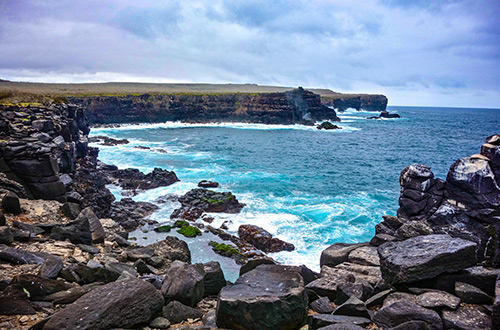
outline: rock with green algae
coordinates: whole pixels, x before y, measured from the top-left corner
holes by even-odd
[[[187,225],[189,226],[184,226],[177,230],[177,232],[187,237],[195,237],[201,235],[201,231],[197,227],[191,226]]]

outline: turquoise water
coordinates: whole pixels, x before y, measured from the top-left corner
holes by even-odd
[[[332,131],[319,131],[312,127],[247,124],[224,124],[200,125],[172,123],[93,129],[91,134],[130,139],[131,144],[112,147],[100,146],[100,159],[106,163],[115,164],[121,168],[134,167],[147,172],[158,166],[175,172],[181,181],[169,187],[154,189],[135,196],[135,200],[152,201],[165,194],[181,195],[193,188],[201,179],[214,180],[221,184],[220,190],[233,192],[240,201],[248,204],[238,215],[214,214],[215,220],[212,225],[217,227],[225,221],[230,221],[229,232],[236,233],[239,225],[247,223],[259,225],[278,237],[295,245],[296,251],[271,254],[276,260],[291,264],[305,264],[315,270],[319,270],[319,257],[322,250],[335,242],[360,242],[370,240],[374,233],[374,226],[381,221],[384,214],[395,214],[398,207],[399,188],[399,174],[404,167],[413,163],[422,163],[431,167],[437,177],[445,178],[450,165],[457,159],[478,153],[485,137],[500,131],[500,109],[473,109],[390,107],[390,111],[398,112],[403,119],[366,120],[373,112],[348,111],[340,115],[344,129]],[[170,202],[161,205],[161,209],[151,217],[160,222],[168,222],[170,213],[179,204]],[[152,234],[141,234],[138,242],[151,240]],[[113,193],[120,199],[120,190],[112,187]],[[133,146],[147,146],[152,150],[140,150]]]

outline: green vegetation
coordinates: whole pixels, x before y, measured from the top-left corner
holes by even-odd
[[[199,235],[201,235],[201,231],[197,227],[186,225],[188,226],[184,226],[177,230],[177,232],[187,237],[195,237]]]
[[[168,225],[164,225],[162,226],[161,226],[154,228],[154,231],[157,232],[170,232],[172,227],[173,226]]]
[[[187,221],[183,220],[178,220],[174,223],[173,227],[176,228],[180,228],[184,226],[188,226],[189,225]]]
[[[231,246],[223,243],[219,243],[214,241],[210,241],[209,244],[216,253],[222,254],[228,256],[237,255],[235,256],[241,255],[240,251],[239,251]]]

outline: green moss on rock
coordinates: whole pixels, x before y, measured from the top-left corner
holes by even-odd
[[[184,226],[181,228],[177,230],[177,232],[187,237],[195,237],[199,235],[201,235],[201,231],[197,227],[191,226],[187,225],[189,226]]]

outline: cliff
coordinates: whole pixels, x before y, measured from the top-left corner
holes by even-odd
[[[53,199],[66,202],[66,191],[64,183],[60,180],[60,175],[73,172],[75,168],[75,161],[77,157],[84,157],[87,152],[87,136],[89,129],[82,109],[73,105],[59,104],[50,106],[44,106],[38,105],[29,107],[15,106],[0,106],[0,177],[3,185],[16,186],[15,192],[21,196],[32,198]]]
[[[335,94],[329,95],[322,96],[322,103],[333,108],[341,112],[351,108],[358,110],[377,111],[385,111],[387,106],[388,100],[386,96],[382,95],[360,94]]]
[[[195,122],[239,122],[273,124],[310,124],[314,121],[327,120],[340,121],[334,110],[322,104],[320,96],[304,89],[299,88],[291,91],[271,93],[242,93],[196,94],[192,93],[124,95],[69,97],[70,101],[84,107],[90,122],[95,124],[118,123],[146,123],[172,121]]]

